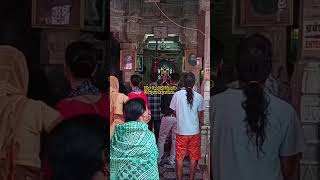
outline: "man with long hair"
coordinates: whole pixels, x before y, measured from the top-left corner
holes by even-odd
[[[297,178],[298,164],[301,152],[303,152],[303,138],[302,129],[298,120],[298,116],[293,107],[284,101],[267,91],[264,84],[269,76],[272,68],[272,47],[270,42],[263,36],[255,34],[243,40],[240,44],[238,58],[236,64],[239,77],[239,87],[235,89],[230,88],[222,93],[213,96],[211,106],[212,112],[210,118],[214,125],[213,130],[213,162],[212,166],[213,174],[213,179],[224,180],[229,180],[233,179],[242,180],[289,180]]]
[[[183,180],[183,161],[187,153],[187,151],[190,159],[190,180],[194,180],[198,161],[201,157],[201,137],[200,133],[203,122],[203,113],[204,109],[203,104],[203,98],[200,94],[193,90],[195,83],[195,75],[191,72],[184,74],[183,80],[184,88],[173,95],[170,105],[170,108],[173,110],[177,120],[176,143],[176,164],[177,180]]]

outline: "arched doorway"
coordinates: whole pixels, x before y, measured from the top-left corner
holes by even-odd
[[[150,75],[154,73],[158,75],[159,83],[161,80],[165,75],[169,78],[172,73],[177,73],[181,74],[182,72],[183,61],[184,45],[180,41],[180,36],[173,34],[168,35],[168,37],[161,39],[154,38],[154,34],[146,34],[145,36],[143,45],[138,50],[138,58],[141,57],[143,59],[138,61],[138,65],[143,67],[141,71],[142,72],[144,81],[148,82]]]

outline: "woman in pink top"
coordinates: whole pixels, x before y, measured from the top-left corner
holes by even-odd
[[[97,67],[96,58],[96,51],[93,45],[85,42],[74,42],[67,47],[66,51],[65,60],[66,58],[65,67],[65,73],[66,77],[70,84],[71,88],[67,98],[59,102],[56,107],[59,112],[66,118],[69,118],[76,115],[85,114],[98,114],[108,119],[109,113],[109,102],[108,98],[106,94],[102,94],[99,89],[92,84],[91,79],[95,72]]]
[[[148,99],[146,95],[139,87],[141,83],[142,79],[139,75],[133,74],[135,75],[132,75],[130,80],[131,82],[132,91],[128,94],[129,99],[140,98],[142,98],[144,100],[147,107],[149,110]]]

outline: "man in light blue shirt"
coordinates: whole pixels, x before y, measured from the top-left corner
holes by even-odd
[[[181,90],[175,93],[172,99],[170,104],[170,108],[175,111],[175,113],[177,120],[176,148],[176,165],[177,179],[182,180],[183,176],[183,161],[187,152],[189,156],[191,161],[190,170],[190,179],[193,180],[195,176],[196,169],[198,162],[201,158],[201,139],[200,130],[203,123],[203,113],[204,109],[203,104],[203,99],[201,95],[195,91],[193,89],[195,82],[195,78],[194,74],[190,72],[185,75],[183,79],[184,89]]]

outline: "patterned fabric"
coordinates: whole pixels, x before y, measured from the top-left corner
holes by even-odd
[[[187,152],[189,153],[189,156],[191,160],[200,160],[201,158],[201,137],[199,134],[195,135],[188,136],[184,135],[180,135],[176,134],[176,159],[179,160],[183,160]]]
[[[116,126],[114,135],[112,136],[110,144],[110,180],[159,180],[159,175],[157,161],[158,155],[158,151],[154,134],[148,130],[148,125],[145,123],[134,121],[121,124]]]
[[[155,94],[153,95],[147,95],[148,97],[148,102],[151,113],[151,117],[153,121],[160,121],[161,119],[161,95],[159,94]],[[150,86],[157,86],[157,84],[151,83]]]
[[[94,86],[91,82],[91,81],[87,80],[89,81],[85,81],[81,83],[81,85],[76,88],[77,89],[71,91],[68,96],[70,97],[68,98],[73,97],[88,95],[100,95],[101,93],[99,89]]]
[[[141,92],[142,90],[138,87],[133,87],[131,92]]]

